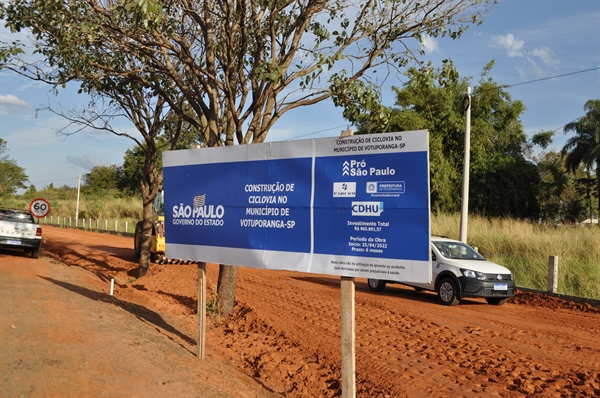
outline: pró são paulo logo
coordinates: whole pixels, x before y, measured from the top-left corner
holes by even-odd
[[[352,202],[352,216],[379,216],[384,210],[384,206],[383,202],[358,201],[356,202]]]
[[[395,175],[396,171],[395,169],[390,167],[380,168],[372,167],[368,167],[365,160],[351,160],[349,161],[344,161],[342,165],[342,176],[388,176]]]
[[[225,208],[221,205],[206,205],[206,194],[202,194],[194,197],[192,205],[185,205],[183,202],[178,205],[174,205],[172,209],[173,225],[194,225],[217,226],[223,226],[224,222],[223,217],[225,213]]]

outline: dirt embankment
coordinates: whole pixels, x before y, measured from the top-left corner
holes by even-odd
[[[492,396],[516,397],[527,396],[600,396],[600,309],[588,305],[568,303],[555,298],[521,292],[503,307],[488,306],[483,300],[463,300],[459,306],[448,308],[438,304],[435,295],[395,285],[378,294],[369,292],[364,281],[358,279],[356,297],[356,363],[358,396],[363,397],[464,396],[469,397]],[[340,301],[339,278],[312,274],[252,269],[241,267],[238,276],[235,313],[232,317],[220,321],[213,318],[207,333],[207,351],[212,358],[221,358],[275,391],[289,397],[331,397],[340,395]],[[196,337],[197,269],[195,265],[153,265],[148,275],[138,280],[131,238],[47,227],[43,227],[46,240],[45,254],[69,265],[76,265],[92,272],[105,282],[108,293],[110,277],[115,279],[115,297],[121,301],[168,315],[174,320],[182,336]],[[215,293],[218,267],[208,264],[209,296]]]

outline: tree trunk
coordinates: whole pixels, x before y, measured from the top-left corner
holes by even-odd
[[[148,271],[150,267],[151,259],[150,247],[151,243],[152,227],[152,201],[147,203],[144,199],[143,212],[143,222],[141,242],[141,249],[138,272],[138,278],[143,277]]]
[[[229,265],[220,264],[218,280],[217,286],[218,308],[219,315],[226,318],[232,314],[235,301],[235,292],[238,269],[238,267]]]
[[[156,171],[157,163],[157,151],[153,141],[147,139],[146,156],[141,184],[143,207],[143,222],[140,258],[138,272],[138,278],[143,277],[148,271],[150,267],[151,259],[150,249],[154,217],[153,216],[153,202],[158,193],[158,188],[162,181],[161,175]],[[150,136],[155,137],[155,134]]]

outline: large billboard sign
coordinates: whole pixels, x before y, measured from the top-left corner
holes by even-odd
[[[427,130],[245,145],[164,152],[163,157],[165,212],[166,252],[167,257],[270,269],[282,269],[344,276],[365,277],[402,281],[427,282],[431,279],[428,138]]]

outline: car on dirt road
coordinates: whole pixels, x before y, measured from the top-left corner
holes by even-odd
[[[491,305],[501,305],[514,295],[514,282],[510,270],[498,264],[488,261],[474,249],[462,242],[444,237],[432,236],[431,241],[432,282],[428,283],[401,282],[376,279],[368,279],[368,286],[370,290],[378,292],[382,291],[388,283],[399,283],[413,287],[416,291],[427,290],[436,292],[441,303],[450,306],[458,304],[463,297],[482,297]]]
[[[39,258],[42,241],[42,229],[36,222],[34,217],[29,211],[0,208],[0,248],[17,249],[30,253],[32,258]]]

